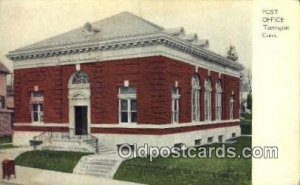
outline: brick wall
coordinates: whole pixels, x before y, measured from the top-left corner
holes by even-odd
[[[131,86],[137,86],[138,116],[138,123],[163,124],[171,122],[171,89],[177,80],[181,94],[180,101],[180,122],[191,122],[191,79],[195,72],[195,68],[191,65],[163,57],[147,57],[134,59],[82,64],[80,69],[89,75],[91,91],[91,119],[92,123],[118,123],[118,87],[123,86],[124,80],[129,80]],[[15,96],[15,119],[17,123],[31,122],[29,103],[31,90],[32,92],[35,85],[38,85],[40,90],[44,91],[45,101],[45,108],[44,123],[67,123],[69,119],[68,108],[68,82],[70,77],[75,70],[75,65],[60,66],[26,69],[18,69],[14,71],[15,84],[14,88]],[[237,78],[222,74],[221,77],[223,89],[223,119],[229,119],[229,101],[232,89],[234,92],[235,98],[235,118],[238,118],[239,104],[239,79]],[[204,80],[208,75],[208,70],[199,68],[198,72],[201,87],[200,96],[201,120],[204,120]],[[215,82],[219,78],[219,74],[211,71],[210,76],[212,84],[212,118],[215,118],[214,92]]]

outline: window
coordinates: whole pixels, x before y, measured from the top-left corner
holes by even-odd
[[[207,143],[212,143],[213,141],[213,137],[208,137],[207,139]]]
[[[86,73],[82,72],[76,72],[74,75],[73,79],[72,80],[72,84],[85,84],[89,83],[88,75]]]
[[[219,135],[218,138],[218,142],[221,143],[223,142],[223,135]]]
[[[43,122],[43,104],[33,104],[32,107],[33,105],[33,110],[32,114],[33,122]]]
[[[233,119],[234,117],[234,95],[232,94],[230,98],[230,119]]]
[[[31,102],[32,109],[31,114],[32,118],[32,122],[43,122],[44,120],[44,113],[43,115],[44,109],[44,97],[43,92],[39,91],[34,91],[36,92],[32,92],[31,97],[30,104]]]
[[[201,139],[197,139],[196,141],[195,139],[195,146],[197,146],[201,145],[202,140]]]
[[[174,148],[179,148],[181,150],[184,145],[184,143],[175,143],[174,146]]]
[[[5,108],[6,107],[5,104],[5,97],[4,96],[0,96],[0,108]]]
[[[206,121],[210,121],[211,119],[211,91],[212,91],[210,79],[208,77],[205,81],[205,92],[204,96],[205,106],[205,119]]]
[[[178,123],[179,121],[179,97],[180,99],[179,88],[177,87],[173,87],[172,90],[172,123]]]
[[[232,133],[232,138],[235,138],[236,137],[236,133]]]
[[[137,121],[137,107],[136,92],[136,88],[134,87],[123,87],[119,88],[119,122],[124,123],[136,123]]]
[[[216,102],[215,100],[216,104],[216,120],[221,120],[222,112],[222,92],[221,81],[219,81],[221,80],[217,81],[216,86]]]
[[[197,75],[194,75],[192,79],[192,121],[195,122],[200,121],[200,103],[199,92],[200,90],[199,79]]]

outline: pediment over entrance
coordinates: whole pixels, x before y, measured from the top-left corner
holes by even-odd
[[[73,93],[69,95],[69,99],[88,99],[89,97],[90,96],[86,93],[82,92],[73,92]]]

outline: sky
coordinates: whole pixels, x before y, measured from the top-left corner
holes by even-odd
[[[33,43],[46,39],[82,26],[87,22],[94,22],[124,11],[128,11],[160,26],[165,28],[184,27],[186,33],[197,33],[199,39],[208,39],[210,44],[209,49],[225,56],[229,45],[235,46],[239,57],[239,62],[243,64],[246,68],[251,68],[252,40],[252,32],[251,28],[252,24],[252,6],[251,1],[235,0],[237,1],[191,0],[165,0],[161,1],[155,0],[81,0],[0,0],[0,59],[11,71],[13,68],[13,63],[5,56],[8,52]]]

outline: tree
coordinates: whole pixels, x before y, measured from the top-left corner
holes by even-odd
[[[250,69],[246,68],[244,68],[243,72],[242,70],[241,80],[241,84],[242,86],[246,86],[246,88],[241,89],[241,91],[245,91],[245,90],[249,92],[247,93],[251,93],[252,91],[252,71]]]
[[[250,92],[247,97],[247,109],[252,110],[252,95]]]
[[[237,54],[235,46],[231,45],[230,45],[227,51],[227,58],[233,60],[233,61],[237,61],[238,59],[238,54]]]

